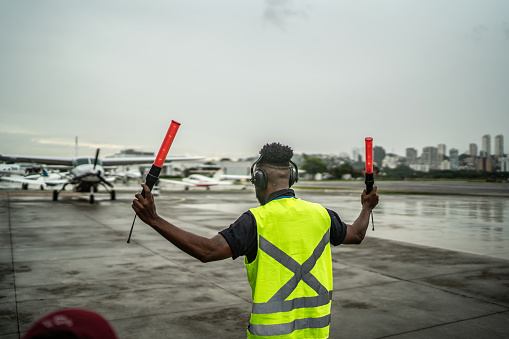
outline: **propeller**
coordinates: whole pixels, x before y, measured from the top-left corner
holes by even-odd
[[[98,162],[99,152],[100,152],[100,148],[99,147],[96,151],[96,153],[94,161],[94,165],[93,169],[95,170],[96,166]]]
[[[105,184],[113,188],[114,186],[114,185],[105,179],[102,175],[99,174],[97,175],[100,180]]]

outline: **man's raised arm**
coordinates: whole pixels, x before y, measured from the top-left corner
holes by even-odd
[[[232,256],[232,252],[230,247],[222,235],[218,234],[209,239],[181,229],[162,218],[157,213],[153,195],[147,185],[142,184],[145,193],[145,197],[138,193],[133,201],[132,208],[141,220],[150,226],[165,238],[177,247],[186,253],[196,258],[202,262],[207,262],[225,259]]]
[[[377,194],[377,188],[375,185],[370,194],[366,194],[366,190],[364,190],[361,196],[361,200],[362,208],[360,213],[357,219],[350,225],[347,224],[347,233],[345,238],[342,244],[360,244],[364,239],[369,222],[371,212],[376,206],[378,204],[379,198]]]

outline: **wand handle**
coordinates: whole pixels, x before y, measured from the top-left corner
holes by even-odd
[[[149,188],[151,192],[153,188],[159,179],[159,176],[162,168],[157,166],[153,164],[149,172],[146,177],[145,183]],[[143,190],[142,189],[141,193],[144,198],[145,196],[145,191]]]
[[[366,173],[365,183],[366,187],[366,193],[369,194],[373,189],[374,182],[374,178],[373,173]],[[373,217],[373,213],[371,210],[370,214],[371,214],[372,229],[374,232],[374,224]],[[369,224],[369,219],[368,221],[368,226]]]
[[[368,194],[372,191],[374,184],[374,178],[373,173],[366,173],[365,177],[366,193]]]

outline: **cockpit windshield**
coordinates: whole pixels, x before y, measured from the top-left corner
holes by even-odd
[[[76,158],[73,162],[73,164],[75,167],[81,165],[88,164],[92,164],[93,166],[95,158]],[[99,158],[96,164],[102,166],[102,162]]]

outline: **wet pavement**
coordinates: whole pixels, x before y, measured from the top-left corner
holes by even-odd
[[[134,215],[130,205],[135,188],[118,191],[116,202],[98,195],[94,205],[78,195],[69,193],[56,202],[51,201],[51,192],[0,190],[0,339],[17,338],[26,331],[32,322],[50,311],[65,307],[80,307],[97,311],[110,321],[121,338],[244,338],[250,311],[250,291],[242,259],[203,264],[181,252],[140,221],[136,222],[131,243],[126,242]],[[467,338],[509,337],[509,279],[508,200],[498,194],[469,196],[443,195],[396,194],[383,196],[374,214],[375,232],[369,230],[364,242],[357,246],[333,247],[334,285],[331,338]],[[159,213],[184,229],[209,237],[226,227],[244,211],[257,204],[252,189],[244,191],[199,190],[183,191],[164,191],[156,198]],[[343,187],[334,191],[297,189],[298,197],[318,202],[337,211],[345,222],[352,223],[360,208],[356,187]]]

